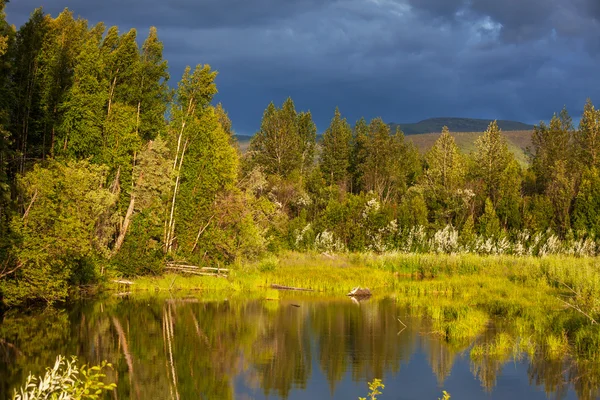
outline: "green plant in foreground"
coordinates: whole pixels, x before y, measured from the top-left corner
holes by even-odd
[[[438,398],[438,400],[450,400],[451,397],[449,393],[444,390],[443,393],[442,391],[443,396],[442,398]]]
[[[63,400],[76,400],[99,399],[103,391],[112,391],[116,386],[114,383],[106,384],[101,380],[106,376],[102,371],[106,368],[112,368],[112,365],[104,361],[98,366],[91,366],[83,365],[80,369],[77,365],[77,358],[73,356],[70,361],[65,357],[59,355],[56,360],[53,368],[48,368],[44,376],[36,377],[30,374],[24,386],[14,393],[13,400],[36,400],[40,399]]]
[[[368,400],[377,400],[377,395],[382,394],[382,392],[378,390],[383,388],[384,390],[385,386],[380,379],[375,378],[373,381],[368,383],[369,391],[370,391],[367,396],[368,396]],[[359,400],[367,400],[367,398],[365,397],[359,397]]]

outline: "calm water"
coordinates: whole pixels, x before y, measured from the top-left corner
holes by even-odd
[[[393,299],[371,300],[357,304],[347,298],[334,299],[315,296],[283,295],[281,301],[249,300],[207,301],[192,297],[170,298],[111,298],[77,303],[65,310],[39,312],[28,315],[6,315],[0,326],[0,399],[8,399],[30,370],[39,373],[59,355],[77,355],[84,361],[97,363],[105,359],[113,363],[114,369],[109,375],[118,385],[116,399],[356,399],[367,394],[366,382],[375,377],[382,378],[386,386],[381,399],[438,399],[442,388],[450,392],[453,400],[486,399],[586,399],[595,397],[594,378],[574,372],[567,361],[549,361],[510,357],[470,360],[469,351],[472,344],[449,344],[434,334],[427,316],[411,315],[408,308],[397,304]],[[491,329],[477,341],[491,340],[497,333]]]

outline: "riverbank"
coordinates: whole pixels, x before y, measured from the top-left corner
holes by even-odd
[[[368,287],[376,292],[392,292],[405,286],[408,278],[420,281],[446,281],[448,286],[453,277],[464,277],[457,282],[467,282],[479,276],[500,278],[526,286],[563,291],[590,297],[600,297],[600,259],[563,256],[533,257],[507,256],[484,256],[468,254],[452,255],[391,253],[385,254],[354,253],[330,255],[326,254],[286,252],[277,257],[270,257],[257,262],[236,264],[229,267],[228,277],[212,277],[167,273],[161,276],[146,276],[128,280],[133,283],[125,288],[114,282],[118,277],[108,279],[107,288],[111,290],[142,291],[157,291],[204,290],[231,292],[249,292],[262,291],[273,284],[304,288],[327,293],[344,294],[356,286]]]
[[[389,297],[412,308],[414,312],[426,315],[434,321],[434,333],[463,346],[482,333],[491,321],[507,320],[514,331],[512,346],[516,344],[524,332],[535,335],[538,351],[563,352],[571,345],[575,353],[596,359],[599,355],[600,333],[597,322],[600,316],[600,260],[596,258],[578,258],[565,256],[537,257],[413,254],[390,253],[381,255],[371,254],[349,254],[331,255],[291,252],[257,262],[231,266],[227,278],[168,274],[158,277],[142,277],[134,280],[127,288],[112,286],[110,289],[139,295],[143,293],[196,292],[198,296],[220,299],[239,296],[257,299],[278,300],[281,294],[270,285],[282,285],[306,289],[330,296],[345,296],[354,286],[369,287],[376,298]],[[479,349],[480,355],[490,350]]]

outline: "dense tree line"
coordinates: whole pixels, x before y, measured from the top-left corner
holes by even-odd
[[[600,112],[588,101],[577,130],[565,110],[534,129],[528,167],[518,164],[495,122],[479,137],[471,154],[461,153],[447,128],[426,155],[421,155],[399,129],[394,131],[380,118],[358,121],[352,126],[337,108],[320,144],[310,112],[298,112],[290,98],[280,106],[269,104],[247,152],[239,152],[228,115],[221,105],[213,105],[216,73],[205,64],[186,69],[175,90],[170,89],[167,61],[162,58],[163,46],[154,27],[139,45],[136,29],[120,33],[117,27],[93,26],[66,10],[54,18],[37,9],[18,31],[5,23],[4,0],[0,0],[0,259],[0,291],[4,304],[17,304],[34,298],[51,302],[64,299],[72,286],[96,282],[104,274],[128,276],[161,272],[166,259],[203,264],[230,263],[280,249],[332,251],[421,251],[538,254],[557,252],[595,255],[600,231]]]

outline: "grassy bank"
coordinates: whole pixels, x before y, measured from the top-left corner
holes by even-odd
[[[134,284],[128,288],[132,291],[154,291],[207,290],[239,292],[261,291],[273,284],[306,288],[321,292],[344,294],[354,286],[365,286],[382,293],[390,293],[401,289],[422,292],[430,290],[455,292],[464,285],[473,286],[483,278],[496,278],[504,285],[505,281],[525,287],[533,287],[544,290],[555,290],[560,293],[567,292],[589,300],[600,296],[600,258],[580,258],[565,256],[531,257],[501,256],[412,254],[394,253],[380,255],[374,254],[353,254],[327,255],[312,253],[290,253],[281,254],[278,258],[270,257],[258,262],[232,265],[227,278],[171,274],[155,277],[140,277],[133,280]],[[109,288],[117,289],[116,284],[109,283]],[[410,282],[410,288],[405,287]]]
[[[393,297],[400,303],[408,305],[413,313],[426,315],[432,322],[431,332],[454,342],[460,347],[470,342],[487,328],[491,322],[509,321],[513,346],[525,332],[538,337],[539,348],[549,348],[551,353],[563,348],[567,342],[576,348],[576,354],[586,354],[596,357],[600,343],[600,333],[596,322],[600,320],[600,264],[599,258],[578,258],[565,256],[533,257],[460,255],[433,255],[392,253],[380,255],[372,254],[353,254],[327,255],[312,253],[284,253],[277,258],[271,257],[258,262],[230,266],[229,277],[185,276],[170,274],[158,277],[143,277],[135,279],[126,291],[150,294],[189,291],[201,292],[202,298],[224,298],[235,295],[273,300],[279,299],[281,293],[269,287],[274,284],[311,289],[318,293],[342,297],[355,286],[369,287],[376,297]],[[478,354],[491,350],[478,347]],[[122,291],[123,287],[111,287]]]

